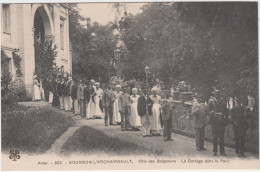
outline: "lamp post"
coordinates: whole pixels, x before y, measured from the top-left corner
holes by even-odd
[[[149,67],[147,66],[145,67],[146,81],[146,86],[148,86],[148,81]]]
[[[117,77],[119,80],[120,75],[119,77],[119,71],[120,63],[119,65],[120,55],[120,50],[118,49],[117,48],[114,52],[114,54],[117,66]]]

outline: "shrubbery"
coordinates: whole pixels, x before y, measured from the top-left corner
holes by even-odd
[[[30,107],[19,105],[6,105],[2,104],[2,115],[1,119],[2,125],[2,151],[8,151],[11,149],[19,149],[20,151],[32,152],[36,153],[37,152],[42,153],[49,149],[56,139],[60,137],[69,127],[74,125],[73,121],[70,117],[66,117],[63,112],[49,107]]]
[[[20,66],[21,60],[22,60],[20,56],[14,52],[12,53],[13,57],[14,64],[16,69],[16,78],[9,72],[7,67],[9,62],[8,57],[2,49],[1,51],[1,96],[2,94],[1,98],[2,102],[8,104],[15,104],[19,101],[23,101],[26,100],[26,89],[24,84],[20,77],[24,75],[22,74],[21,69],[21,64]]]
[[[13,81],[12,76],[10,73],[6,73],[1,76],[1,91],[2,97],[1,95],[2,101],[3,103],[10,104],[15,104],[19,101],[24,101],[26,98],[26,90],[25,86],[23,82],[20,78],[18,78],[14,80]]]

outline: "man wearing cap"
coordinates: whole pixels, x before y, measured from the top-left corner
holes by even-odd
[[[129,111],[128,111],[130,104],[130,96],[127,92],[127,87],[125,86],[123,86],[122,90],[124,91],[119,95],[118,99],[118,103],[119,111],[121,115],[121,130],[124,131],[127,129],[128,130],[130,126],[129,115]]]
[[[224,143],[224,138],[225,128],[227,124],[227,118],[228,112],[227,108],[223,99],[220,95],[220,91],[218,90],[214,90],[216,91],[212,92],[214,96],[210,97],[208,105],[209,105],[209,112],[210,118],[209,125],[213,126],[212,127],[213,143],[213,156],[217,156],[218,148],[218,144],[219,142],[220,151],[220,155],[225,156],[227,156],[225,152]]]

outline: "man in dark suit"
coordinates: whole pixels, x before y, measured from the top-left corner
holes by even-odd
[[[103,93],[102,98],[102,105],[104,110],[103,110],[105,113],[105,126],[108,126],[108,119],[109,121],[109,125],[113,125],[113,110],[112,112],[113,106],[113,102],[114,102],[116,98],[115,95],[111,89],[110,85],[109,87],[108,85]]]
[[[225,128],[227,124],[227,120],[228,112],[225,102],[221,96],[219,90],[215,90],[213,93],[215,97],[211,97],[208,104],[209,104],[210,123],[208,123],[212,126],[213,144],[213,156],[217,156],[218,148],[218,144],[219,142],[220,151],[220,155],[225,156],[227,156],[225,152],[224,143],[224,138]]]
[[[143,137],[150,136],[151,136],[150,132],[151,118],[151,112],[150,110],[150,114],[148,110],[152,104],[150,97],[149,97],[147,88],[145,88],[142,92],[141,90],[141,95],[138,99],[138,107],[137,105],[138,113],[139,117],[140,115],[143,131]]]
[[[230,116],[233,127],[235,138],[235,148],[237,156],[242,157],[246,157],[244,153],[245,151],[245,143],[246,131],[248,128],[248,124],[247,119],[249,116],[247,112],[246,113],[246,108],[243,106],[242,105],[241,99],[239,96],[236,100],[236,104],[234,108],[231,111],[231,116]]]
[[[84,89],[84,93],[83,106],[83,117],[86,117],[86,109],[88,106],[88,104],[90,100],[91,94],[89,86],[88,85],[87,86],[88,82],[86,79],[84,86],[83,85]]]
[[[205,129],[207,121],[207,115],[206,117],[207,109],[207,105],[203,104],[199,104],[198,102],[194,102],[193,106],[192,107],[191,114],[189,115],[194,116],[194,127],[196,143],[196,149],[197,151],[206,150],[204,147]]]
[[[162,106],[161,104],[162,113],[163,129],[163,133],[164,141],[173,141],[171,134],[172,124],[172,110],[173,106],[171,102],[170,101],[166,99],[162,99],[161,102]]]
[[[70,87],[70,93],[72,101],[72,111],[75,116],[77,113],[77,89],[78,91],[77,80],[74,78],[73,77],[72,83]]]

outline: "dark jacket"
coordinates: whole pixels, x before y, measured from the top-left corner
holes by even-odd
[[[69,96],[70,94],[70,87],[69,83],[65,83],[67,84],[64,84],[64,91],[63,95],[65,96]]]
[[[139,116],[143,116],[148,113],[150,115],[152,114],[151,110],[151,106],[152,102],[149,96],[141,95],[138,99],[138,103],[137,107],[138,113]]]
[[[106,90],[103,92],[102,99],[102,106],[105,107],[109,107],[110,106],[110,102],[111,104],[116,98],[116,96],[114,92],[110,90]]]
[[[171,120],[172,118],[172,109],[170,105],[166,104],[165,104],[161,106],[162,111],[161,115],[162,113],[162,117],[161,117],[163,121]]]
[[[192,106],[191,114],[189,115],[194,116],[194,128],[197,129],[205,127],[207,122],[207,115],[206,117],[207,109],[207,105],[203,104],[196,104]]]
[[[234,127],[237,128],[245,130],[249,129],[248,128],[248,124],[247,120],[248,116],[246,116],[246,112],[245,108],[241,106],[236,106],[238,107],[234,107],[231,111],[231,116],[232,120],[231,121]]]
[[[78,88],[77,85],[73,84],[72,84],[71,88],[71,92],[70,95],[71,93],[71,98],[74,100],[78,99],[77,98],[77,92]]]
[[[85,101],[89,102],[90,100],[90,95],[91,95],[89,87],[85,86],[84,89],[84,101]]]
[[[59,83],[58,81],[57,86],[57,92],[58,96],[62,96],[63,92],[63,87],[60,81]]]

